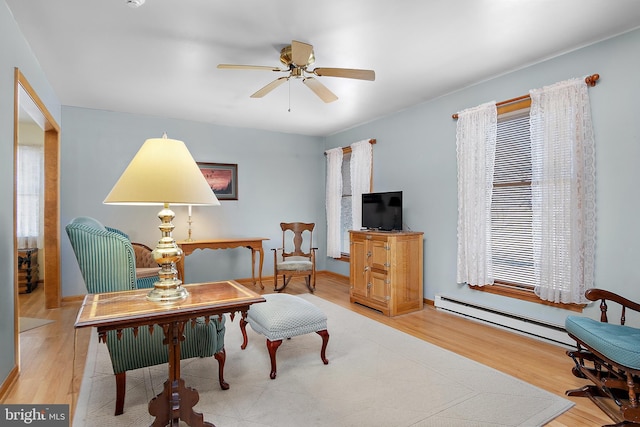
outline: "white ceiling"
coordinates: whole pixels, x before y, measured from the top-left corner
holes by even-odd
[[[364,123],[470,85],[640,27],[640,0],[330,0],[314,1],[254,0],[147,0],[140,8],[128,8],[126,0],[5,0],[63,105],[150,115],[309,135],[327,135]],[[215,67],[220,63],[280,66],[279,51],[294,39],[314,45],[317,67],[371,68],[377,73],[375,82],[320,76],[319,80],[340,98],[326,105],[297,79],[281,86],[262,99],[250,99],[252,93],[283,74],[259,70],[222,70]]]

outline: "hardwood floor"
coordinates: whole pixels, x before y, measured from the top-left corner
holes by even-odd
[[[571,375],[572,361],[566,356],[564,348],[461,318],[438,310],[431,306],[426,306],[422,311],[390,318],[363,306],[349,303],[348,280],[330,274],[318,274],[316,296],[320,297],[395,328],[508,374],[560,396],[568,389],[577,388],[589,383]],[[49,310],[44,308],[44,294],[40,285],[33,294],[20,294],[21,316],[51,319],[56,322],[20,333],[21,351],[21,374],[0,403],[69,404],[73,413],[77,393],[82,377],[90,334],[90,330],[80,330],[76,333],[73,326],[80,302],[64,302],[61,308]],[[547,425],[554,427],[599,426],[613,422],[586,398],[568,398],[577,405]],[[307,293],[303,280],[298,280],[288,285],[286,292],[292,294]],[[264,280],[265,290],[261,293],[272,293],[272,286],[269,280]],[[259,286],[253,287],[249,283],[248,287],[260,292]]]
[[[31,294],[19,294],[20,316],[53,320],[55,322],[20,333],[20,355],[21,365],[19,377],[0,401],[9,404],[15,403],[54,404],[72,404],[72,378],[75,378],[75,386],[79,388],[91,330],[78,331],[77,338],[73,326],[80,302],[63,303],[61,309],[45,309],[45,298],[43,286],[39,285]]]

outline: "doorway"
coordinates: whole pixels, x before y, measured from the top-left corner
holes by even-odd
[[[18,268],[17,257],[18,249],[17,226],[17,199],[16,194],[17,188],[16,179],[18,142],[19,144],[19,119],[27,115],[39,125],[43,131],[44,172],[43,247],[43,259],[39,261],[41,274],[45,279],[43,284],[45,309],[58,308],[61,304],[60,252],[59,189],[59,156],[60,128],[23,74],[16,67],[14,75],[14,189],[13,206],[14,270],[14,299],[15,359],[19,364],[19,318],[20,314],[19,303]]]

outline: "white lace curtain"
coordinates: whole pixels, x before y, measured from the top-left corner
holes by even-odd
[[[327,227],[327,257],[341,258],[341,229],[340,225],[341,211],[342,183],[342,172],[341,172],[343,157],[343,152],[341,147],[326,151],[327,166],[326,179],[326,205]]]
[[[558,303],[585,303],[584,293],[586,289],[593,287],[595,254],[595,147],[587,86],[584,80],[574,79],[530,91],[531,102],[530,117],[532,180],[531,188],[533,256],[535,283],[535,292],[541,299]],[[491,204],[495,158],[497,118],[494,102],[459,112],[457,125],[458,189],[458,239],[457,282],[481,286],[493,283],[491,240]]]
[[[491,102],[459,112],[456,131],[458,172],[458,233],[457,282],[481,286],[493,283],[491,244],[491,207],[497,126],[497,112],[495,102]]]
[[[39,146],[18,145],[17,158],[17,235],[19,248],[29,248],[42,247],[43,239],[42,235],[43,195],[44,179],[43,174],[43,148]]]
[[[584,80],[574,79],[530,91],[531,101],[530,124],[532,143],[532,198],[535,274],[537,283],[535,292],[541,299],[561,303],[585,303],[584,293],[586,289],[593,287],[595,254],[595,147],[587,86]]]
[[[351,144],[350,175],[351,180],[352,210],[352,230],[360,230],[362,226],[362,194],[370,192],[371,186],[371,175],[372,147],[369,140],[364,140]]]
[[[327,257],[341,258],[341,205],[343,189],[342,173],[343,155],[343,149],[339,147],[325,151],[327,162],[326,195],[327,235]],[[352,215],[350,229],[361,229],[361,198],[362,194],[370,191],[372,153],[371,140],[367,139],[351,144],[351,153],[349,163],[349,176],[351,184],[351,209]]]

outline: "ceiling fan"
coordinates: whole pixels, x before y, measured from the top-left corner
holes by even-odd
[[[290,73],[286,76],[281,77],[271,82],[251,95],[252,98],[262,98],[280,85],[292,78],[300,79],[308,87],[326,104],[335,101],[339,98],[317,79],[312,76],[326,76],[375,81],[375,72],[371,70],[339,68],[316,68],[310,71],[308,67],[316,61],[312,45],[293,40],[291,44],[281,49],[280,60],[286,68],[282,69],[277,67],[249,65],[218,64],[217,69],[238,69],[261,70]]]

